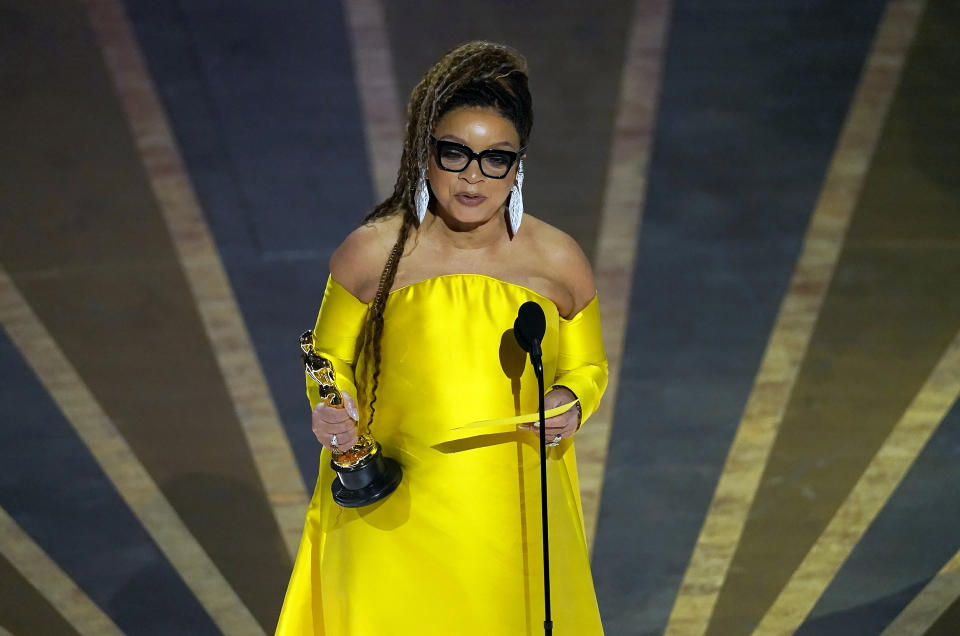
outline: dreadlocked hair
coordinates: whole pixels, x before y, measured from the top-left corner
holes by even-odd
[[[526,146],[532,127],[532,101],[528,87],[526,60],[515,50],[504,45],[485,41],[473,41],[458,46],[444,54],[428,71],[412,91],[407,109],[408,121],[397,178],[392,194],[373,209],[363,220],[363,225],[399,213],[403,217],[396,241],[382,271],[377,291],[368,311],[358,348],[363,364],[363,373],[357,373],[358,384],[363,386],[357,398],[364,400],[369,394],[367,432],[372,428],[380,370],[384,312],[389,292],[394,282],[400,260],[412,229],[420,227],[414,204],[417,184],[427,165],[430,137],[439,119],[453,108],[468,106],[493,108],[513,123],[519,135],[521,148]]]

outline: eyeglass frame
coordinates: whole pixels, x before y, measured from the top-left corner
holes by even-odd
[[[431,135],[437,166],[441,169],[449,172],[460,173],[465,171],[473,160],[476,159],[479,170],[485,177],[493,179],[501,179],[506,178],[514,164],[523,154],[527,147],[525,146],[516,151],[494,148],[489,148],[478,153],[474,152],[472,148],[463,144],[449,140],[439,139]],[[458,170],[444,167],[441,163],[439,145],[441,143],[455,146],[463,150],[468,159],[464,167]],[[511,159],[504,174],[500,176],[495,176],[487,174],[483,169],[482,162],[484,156],[490,153],[505,154]]]

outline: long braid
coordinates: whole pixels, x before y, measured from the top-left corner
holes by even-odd
[[[392,286],[410,229],[413,225],[410,221],[409,214],[405,214],[398,238],[392,249],[380,279],[377,291],[368,313],[363,344],[365,350],[368,342],[372,343],[373,370],[371,379],[372,387],[370,393],[371,397],[368,406],[369,413],[367,423],[367,432],[371,430],[375,411],[376,393],[379,383],[381,355],[380,343],[382,336],[384,322],[383,315],[389,291]],[[364,370],[366,376],[366,366]]]
[[[408,121],[397,178],[392,194],[373,209],[362,221],[366,224],[380,218],[402,214],[402,222],[397,238],[383,269],[376,294],[370,306],[362,333],[360,352],[364,360],[363,373],[358,375],[366,388],[368,380],[372,388],[369,392],[367,432],[372,428],[380,371],[382,338],[386,303],[412,228],[419,228],[419,221],[414,212],[415,192],[428,158],[429,139],[439,118],[444,114],[446,105],[461,87],[476,81],[497,81],[513,72],[522,76],[523,88],[526,92],[526,60],[511,48],[495,43],[476,41],[461,45],[448,52],[431,68],[413,90],[407,108]],[[523,146],[529,133],[528,124],[520,133]],[[368,392],[361,389],[360,394],[366,398]],[[373,373],[368,373],[371,362]]]

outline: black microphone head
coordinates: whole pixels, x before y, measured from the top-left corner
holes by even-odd
[[[545,316],[541,307],[535,302],[529,301],[521,305],[514,326],[514,334],[520,346],[527,352],[531,352],[533,347],[533,340],[541,342],[545,333]]]

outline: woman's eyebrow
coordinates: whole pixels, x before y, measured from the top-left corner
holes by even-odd
[[[438,138],[441,139],[455,141],[463,145],[468,145],[466,141],[453,134],[447,134]],[[491,148],[501,146],[506,146],[511,148],[515,147],[513,143],[505,140],[506,141],[500,141],[490,145],[486,148]]]

